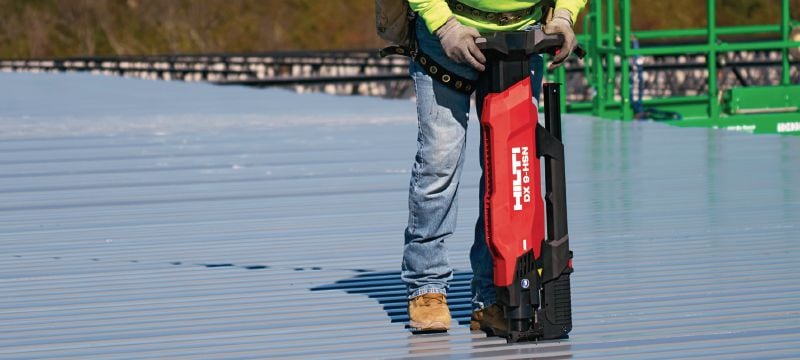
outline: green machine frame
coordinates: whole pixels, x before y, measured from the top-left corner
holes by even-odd
[[[800,134],[800,84],[792,84],[790,76],[791,66],[789,50],[800,47],[800,42],[790,39],[792,27],[799,25],[790,19],[790,0],[780,0],[781,14],[780,24],[726,27],[717,27],[715,0],[707,0],[707,28],[664,30],[636,31],[631,30],[631,0],[590,0],[590,12],[584,18],[584,33],[579,36],[579,41],[587,45],[589,54],[585,68],[586,79],[595,95],[592,101],[567,104],[566,99],[562,99],[563,112],[588,114],[611,119],[633,120],[635,116],[631,102],[631,62],[635,56],[684,55],[705,55],[708,74],[707,93],[693,96],[680,96],[644,99],[642,105],[680,114],[683,119],[669,121],[672,125],[714,127],[758,133],[781,133]],[[725,89],[721,95],[717,80],[719,53],[760,50],[780,50],[782,54],[780,83],[769,86],[748,86]],[[631,40],[676,40],[701,37],[707,40],[699,44],[657,45],[634,48]],[[723,42],[721,36],[771,36],[770,40]],[[561,66],[550,78],[564,84],[567,74]],[[619,21],[615,18],[619,11]]]

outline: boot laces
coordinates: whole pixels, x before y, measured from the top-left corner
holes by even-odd
[[[437,296],[437,294],[426,294],[421,297],[423,305],[428,306],[438,304],[444,304],[444,297],[442,296]]]

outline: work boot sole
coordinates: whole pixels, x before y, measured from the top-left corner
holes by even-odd
[[[446,331],[450,329],[450,324],[446,324],[442,322],[438,322],[424,323],[414,321],[410,321],[408,326],[416,331]]]

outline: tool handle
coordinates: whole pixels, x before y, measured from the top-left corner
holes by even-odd
[[[578,43],[573,51],[573,55],[574,53],[578,58],[583,59],[587,54],[586,50],[579,44]]]
[[[563,35],[559,34],[545,34],[540,26],[536,26],[528,31],[498,32],[486,34],[482,37],[476,39],[476,45],[490,57],[513,58],[527,57],[534,54],[540,54],[547,53],[553,55],[562,47],[564,40]],[[585,49],[578,44],[573,52],[577,57],[582,58],[586,55]]]

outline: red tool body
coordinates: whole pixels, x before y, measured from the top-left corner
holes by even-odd
[[[537,108],[531,100],[531,86],[529,76],[525,78],[502,93],[488,94],[484,101],[482,121],[487,190],[486,190],[484,211],[487,241],[494,260],[494,285],[505,287],[511,285],[516,271],[517,259],[525,253],[541,248],[541,243],[544,239],[544,204],[541,194],[540,160],[536,153],[536,140],[534,135],[538,121]]]
[[[478,40],[478,45],[487,57],[487,68],[481,77],[477,96],[484,99],[481,117],[485,177],[484,216],[487,243],[493,258],[494,281],[497,292],[497,303],[503,307],[509,333],[503,334],[510,342],[529,340],[565,338],[572,328],[570,282],[569,276],[573,272],[567,227],[564,149],[561,136],[559,84],[544,84],[544,126],[540,125],[537,106],[532,99],[529,58],[534,54],[552,52],[560,47],[563,40],[559,35],[547,35],[536,27],[529,31],[495,33]]]

